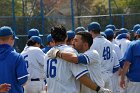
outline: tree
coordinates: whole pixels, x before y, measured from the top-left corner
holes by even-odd
[[[0,7],[1,11],[0,12],[0,16],[12,16],[12,0],[0,0]],[[17,16],[21,15],[22,13],[21,8],[22,10],[22,4],[21,0],[15,0],[15,12]]]

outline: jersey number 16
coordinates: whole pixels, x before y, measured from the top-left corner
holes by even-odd
[[[55,59],[51,59],[47,60],[47,73],[46,74],[48,79],[49,77],[54,78],[56,75],[56,68],[55,64],[57,64],[57,60]]]

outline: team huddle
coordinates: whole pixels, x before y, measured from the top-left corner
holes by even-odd
[[[87,30],[83,27],[79,27],[74,30],[76,31],[70,31],[72,30],[67,31],[65,27],[61,25],[58,25],[51,28],[51,33],[47,37],[47,46],[44,47],[43,43],[38,30],[36,29],[30,29],[28,32],[28,39],[24,49],[21,53],[17,53],[13,47],[15,39],[17,38],[11,28],[7,26],[0,27],[0,85],[0,92],[16,93],[138,93],[140,90],[140,68],[139,70],[140,64],[139,65],[140,59],[140,24],[136,24],[133,28],[134,40],[130,41],[131,36],[129,32],[126,28],[122,28],[117,31],[115,25],[107,25],[104,31],[102,33],[100,24],[97,22],[92,22],[88,26]]]

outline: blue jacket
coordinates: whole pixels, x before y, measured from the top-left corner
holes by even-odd
[[[133,41],[128,47],[124,56],[124,60],[127,61],[129,61],[131,63],[130,66],[129,70],[127,74],[128,79],[131,81],[136,82],[140,82],[140,38],[139,40]]]
[[[8,93],[24,93],[23,90],[23,89],[22,85],[26,82],[28,78],[28,74],[27,70],[26,63],[22,56],[13,49],[14,48],[7,44],[1,44],[0,47],[0,84],[5,83],[11,84],[11,88]]]

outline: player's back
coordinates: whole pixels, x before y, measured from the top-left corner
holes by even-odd
[[[94,49],[97,50],[98,54],[99,53],[101,59],[101,63],[102,71],[108,71],[109,67],[108,69],[108,66],[112,60],[112,54],[113,56],[112,50],[113,52],[113,47],[112,43],[105,38],[101,36],[99,36],[93,39],[93,43],[90,49]]]
[[[86,67],[82,66],[81,65],[72,63],[66,62],[63,60],[59,58],[53,59],[49,59],[46,53],[45,60],[45,71],[47,79],[48,91],[48,93],[78,93],[79,91],[79,86],[78,81],[75,80],[77,79],[82,75],[86,73],[87,73],[87,71]],[[69,52],[75,52],[76,54],[76,51],[69,46],[65,45],[61,45],[59,46],[55,46],[57,47],[61,50],[63,50]]]
[[[21,84],[24,84],[25,83],[24,78],[25,77],[29,76],[28,75],[25,62],[22,56],[14,50],[14,48],[9,45],[5,44],[1,44],[0,47],[0,84],[5,83],[11,84],[11,89],[7,92],[10,93],[23,93],[23,88]],[[21,77],[23,81],[21,83]]]
[[[44,68],[43,70],[44,64],[44,59],[45,55],[41,49],[37,47],[29,46],[27,47],[25,47],[27,48],[23,50],[21,54],[23,56],[27,63],[27,69],[30,75],[29,79],[33,78],[37,78],[44,79]]]
[[[117,40],[117,44],[118,44],[121,50],[122,56],[123,56],[128,46],[131,41],[130,41],[127,39],[120,39],[122,40]]]

